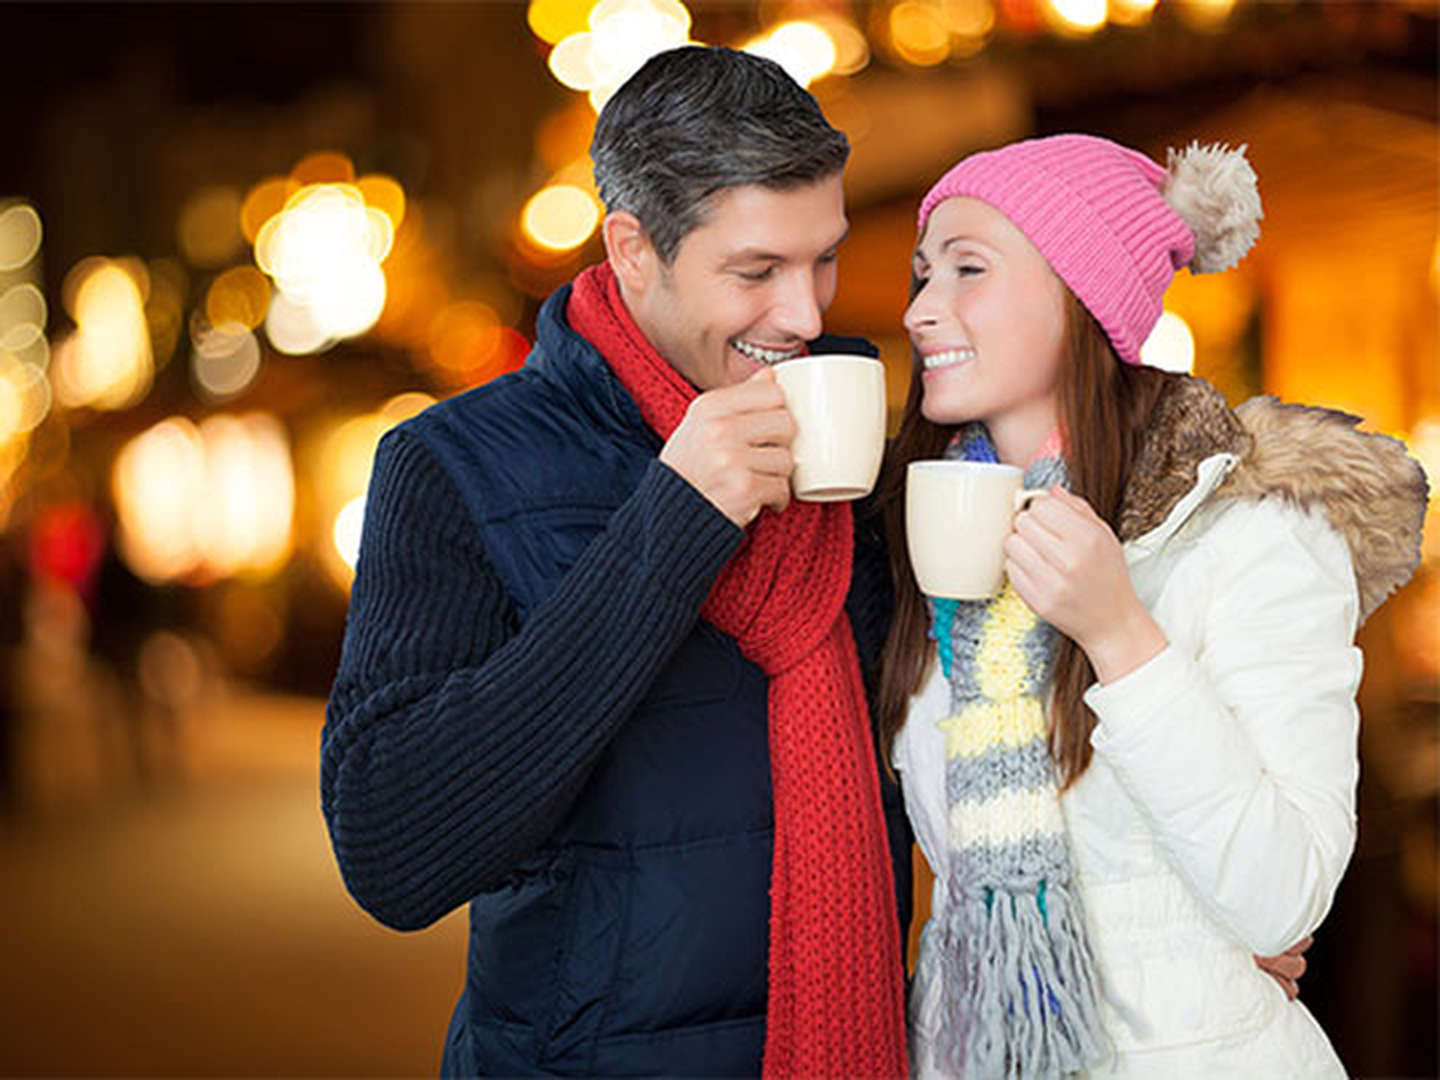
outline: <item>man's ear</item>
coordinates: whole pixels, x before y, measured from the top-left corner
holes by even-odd
[[[602,235],[608,260],[623,288],[632,293],[644,293],[655,280],[660,268],[658,255],[644,227],[635,215],[626,211],[615,211],[606,215],[602,225]]]

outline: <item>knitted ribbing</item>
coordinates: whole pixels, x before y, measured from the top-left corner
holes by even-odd
[[[693,625],[704,595],[739,540],[739,531],[675,473],[656,461],[556,591],[521,625],[455,485],[424,444],[403,429],[385,436],[377,453],[341,662],[327,710],[321,761],[322,805],[345,883],[358,902],[383,923],[399,929],[421,928],[490,889],[553,835],[602,753]]]
[[[941,1063],[953,1075],[969,1077],[1057,1077],[1091,1066],[1103,1055],[1094,968],[1074,887],[1054,765],[1048,749],[1045,701],[1053,670],[1057,633],[1034,614],[1007,580],[997,597],[986,601],[932,601],[933,626],[943,670],[951,686],[951,712],[938,724],[945,734],[946,799],[949,821],[944,905],[937,918],[945,1018],[937,1041]],[[983,426],[969,425],[946,455],[971,460],[996,460]],[[1065,483],[1064,463],[1057,451],[1032,463],[1024,478],[1027,488]]]
[[[701,614],[736,640],[742,652],[769,675],[769,739],[776,829],[772,870],[766,1043],[763,1068],[765,1076],[900,1076],[906,1073],[902,971],[894,919],[894,890],[869,721],[853,637],[843,610],[854,547],[850,506],[795,503],[783,514],[763,513],[750,529],[746,544],[720,575]],[[577,278],[567,314],[572,327],[595,345],[637,403],[646,421],[663,440],[673,434],[698,392],[655,351],[628,315],[609,264],[599,264]]]
[[[931,213],[945,199],[963,196],[977,198],[996,208],[1018,227],[1103,327],[1119,358],[1138,364],[1141,347],[1161,315],[1164,294],[1176,270],[1188,264],[1195,252],[1195,238],[1188,225],[1164,198],[1165,169],[1141,153],[1102,138],[1076,133],[1022,141],[967,157],[942,176],[922,200],[918,220],[922,232]]]

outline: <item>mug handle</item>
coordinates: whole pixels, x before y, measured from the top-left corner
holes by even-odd
[[[1023,489],[1015,492],[1013,499],[1013,512],[1017,514],[1029,508],[1030,504],[1037,498],[1048,494],[1048,489]]]

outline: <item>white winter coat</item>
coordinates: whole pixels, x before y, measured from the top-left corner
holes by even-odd
[[[1163,653],[1112,684],[1092,687],[1085,699],[1098,718],[1092,765],[1060,800],[1103,993],[1102,1017],[1115,1054],[1095,1075],[1166,1077],[1343,1077],[1343,1067],[1316,1021],[1253,962],[1253,954],[1276,955],[1316,929],[1326,914],[1354,845],[1358,717],[1355,702],[1363,661],[1352,640],[1359,620],[1399,582],[1368,580],[1367,535],[1345,536],[1331,523],[1329,499],[1265,494],[1270,478],[1254,466],[1239,484],[1225,482],[1266,448],[1283,454],[1258,463],[1274,467],[1299,450],[1296,425],[1316,421],[1318,410],[1294,411],[1262,401],[1246,418],[1249,440],[1200,460],[1193,485],[1154,526],[1123,545],[1134,587],[1170,641]],[[920,847],[938,876],[932,904],[943,905],[947,858],[942,721],[950,712],[950,687],[934,663],[891,750]],[[941,970],[932,937],[923,938],[910,1007],[912,1067],[919,1077],[939,1075],[930,1051],[942,1017]],[[1344,452],[1380,451],[1413,502],[1415,475],[1393,460],[1394,446],[1321,423],[1322,444],[1344,436]],[[1418,546],[1418,515],[1403,511],[1410,533],[1398,542]],[[1348,542],[1361,545],[1360,585]]]

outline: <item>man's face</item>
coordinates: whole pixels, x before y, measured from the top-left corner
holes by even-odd
[[[742,382],[762,365],[772,365],[799,354],[804,342],[820,335],[822,315],[835,296],[837,249],[847,232],[841,175],[837,175],[793,189],[774,190],[752,185],[725,190],[713,199],[703,223],[685,236],[668,268],[652,257],[644,286],[625,295],[636,322],[663,357],[702,392]]]

